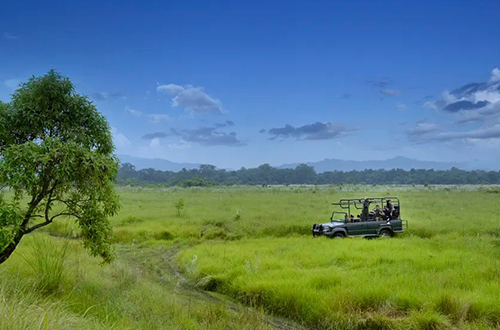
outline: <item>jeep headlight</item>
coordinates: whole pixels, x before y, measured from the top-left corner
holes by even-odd
[[[332,231],[330,230],[333,228],[330,227],[324,227],[323,231],[326,232]]]

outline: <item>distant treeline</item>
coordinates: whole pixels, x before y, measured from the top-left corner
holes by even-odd
[[[333,171],[318,173],[310,166],[302,164],[293,169],[280,169],[264,164],[256,168],[244,168],[234,171],[219,169],[212,165],[200,165],[199,169],[184,170],[177,172],[156,170],[151,168],[138,170],[131,163],[123,163],[120,168],[117,179],[117,184],[124,185],[159,184],[172,186],[177,185],[186,187],[195,186],[234,185],[269,185],[278,184],[282,185],[293,184],[385,184],[500,184],[500,171],[467,171],[454,168],[447,170],[429,170],[417,169],[405,170],[399,169],[385,170],[381,169],[377,170],[350,171],[346,172],[340,171]]]

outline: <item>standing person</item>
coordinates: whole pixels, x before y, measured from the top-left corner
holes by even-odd
[[[367,221],[368,217],[369,210],[369,206],[372,201],[368,198],[364,198],[366,199],[361,199],[360,201],[363,205],[361,216],[362,217],[360,217],[362,221]]]
[[[393,219],[392,218],[394,210],[394,206],[392,204],[392,200],[387,200],[386,206],[384,208],[384,210],[383,210],[387,220]]]

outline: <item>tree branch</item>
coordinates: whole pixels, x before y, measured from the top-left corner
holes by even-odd
[[[33,231],[34,229],[42,227],[52,221],[48,217],[48,213],[50,205],[53,200],[51,198],[54,191],[57,186],[57,180],[55,181],[53,186],[48,191],[48,187],[50,183],[50,179],[45,182],[41,191],[37,196],[33,196],[32,199],[29,203],[29,207],[25,215],[25,217],[20,227],[23,233],[27,233]],[[43,217],[39,215],[33,215],[32,213],[38,205],[43,199],[49,192],[49,196],[46,204],[45,213],[45,217],[46,221],[45,221],[43,226],[35,227],[39,225],[36,225],[30,228],[25,228],[28,224],[30,219],[34,217]]]
[[[42,223],[37,224],[31,227],[24,230],[24,234],[27,234],[35,230],[45,226],[53,222],[54,219],[60,216],[73,216],[77,218],[79,218],[81,217],[77,215],[72,213],[61,213],[51,217],[51,218]]]
[[[52,220],[60,216],[73,216],[79,219],[80,217],[79,215],[72,213],[62,213],[55,215],[50,218],[50,222],[52,222]]]
[[[46,203],[45,210],[45,216],[46,222],[50,221],[49,218],[49,213],[52,201],[52,194],[55,187],[55,184],[54,186],[51,190],[49,194],[49,196]]]
[[[82,207],[82,206],[78,204],[82,202],[87,202],[91,199],[85,199],[73,201],[69,202],[61,199],[53,199],[53,201],[55,201],[60,202],[64,204],[69,208],[74,207]]]
[[[49,220],[42,223],[40,223],[24,230],[24,234],[27,234],[37,229],[45,226],[51,223],[53,221]]]

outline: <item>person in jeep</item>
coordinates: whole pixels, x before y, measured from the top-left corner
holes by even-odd
[[[392,200],[387,200],[386,206],[384,208],[383,212],[386,220],[388,220],[392,219],[394,210],[394,208],[392,204]]]
[[[367,221],[369,212],[369,205],[370,205],[372,201],[368,198],[367,198],[360,200],[363,206],[361,215],[360,217],[362,221]]]
[[[331,238],[342,238],[351,236],[372,237],[379,237],[381,236],[390,237],[398,233],[404,232],[408,227],[408,221],[400,219],[400,205],[398,197],[390,197],[397,202],[393,205],[392,201],[387,197],[375,197],[377,198],[347,199],[341,199],[338,203],[331,203],[341,210],[334,210],[330,218],[329,222],[318,224],[314,223],[311,230],[313,237],[320,236],[325,236]],[[362,213],[356,219],[351,215],[351,211],[356,209],[362,209]],[[391,213],[384,213],[381,208],[383,204]],[[370,211],[369,206],[370,202],[378,205]]]
[[[382,210],[380,206],[381,205],[376,205],[375,209],[374,210],[374,216],[376,221],[380,221],[384,219],[385,218],[385,214]]]

